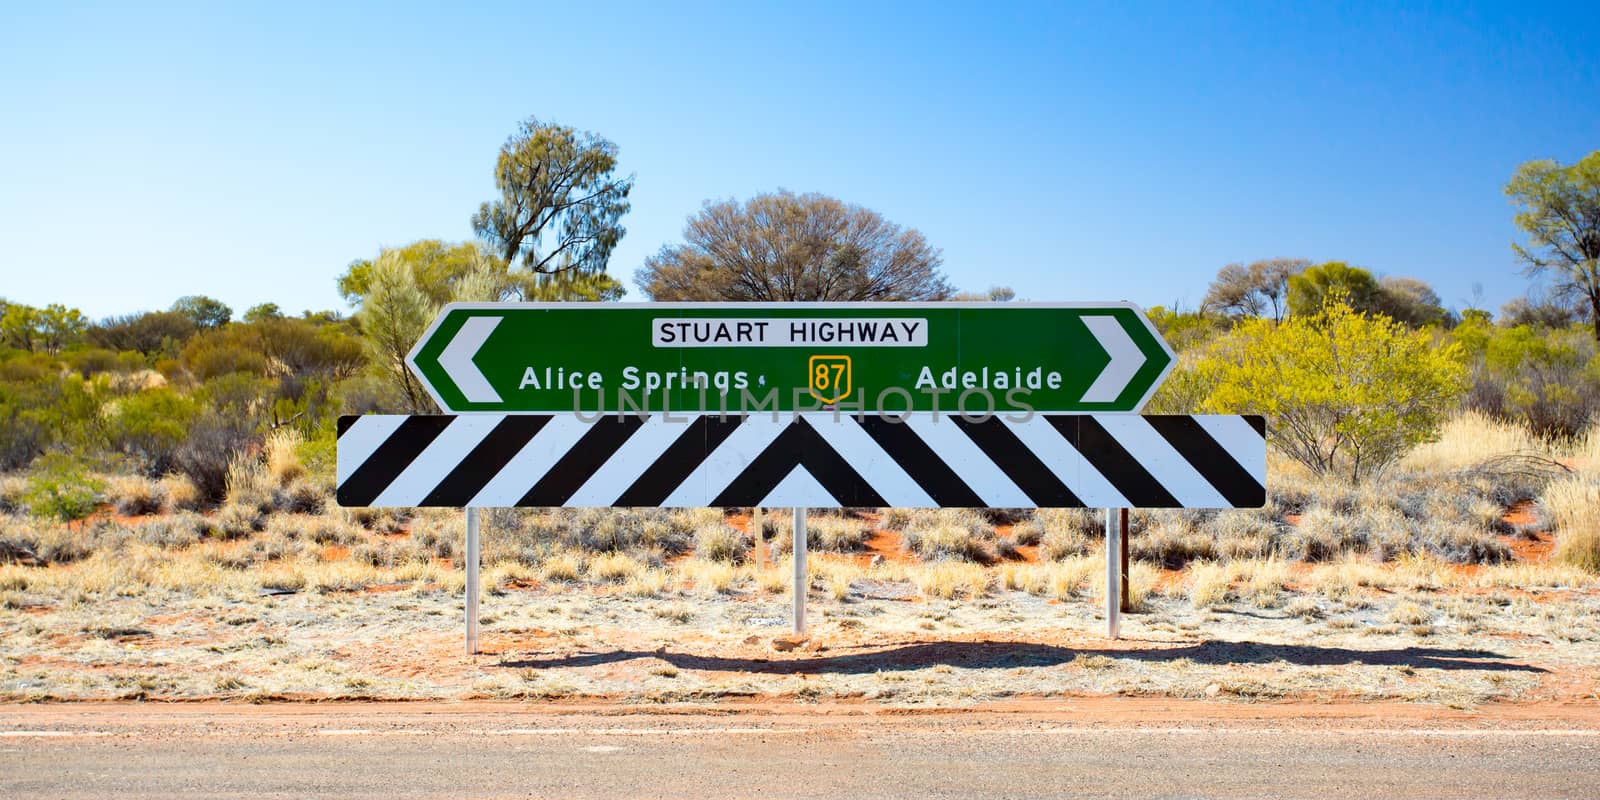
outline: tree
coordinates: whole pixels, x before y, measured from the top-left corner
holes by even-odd
[[[611,252],[626,231],[617,221],[628,211],[633,178],[613,178],[618,147],[598,135],[531,118],[522,123],[501,149],[495,171],[495,182],[501,198],[482,204],[472,219],[473,230],[508,264],[520,263],[530,271],[540,273],[578,272],[591,274],[603,272]],[[549,249],[542,248],[549,237]]]
[[[1600,151],[1595,151],[1568,167],[1549,159],[1526,162],[1518,168],[1504,190],[1518,209],[1513,221],[1528,235],[1529,247],[1513,244],[1513,249],[1529,277],[1551,274],[1556,292],[1587,302],[1594,335],[1600,341]]]
[[[59,304],[51,304],[42,309],[15,303],[7,303],[0,317],[0,343],[19,349],[31,351],[40,350],[52,356],[58,354],[64,346],[81,341],[89,322],[78,309],[71,309]]]
[[[486,251],[476,242],[450,243],[429,239],[381,251],[407,264],[417,287],[435,307],[461,298],[464,291],[491,301],[572,301],[620,299],[626,292],[623,286],[605,272],[541,274],[510,269],[508,262]],[[371,289],[374,260],[361,259],[353,262],[337,280],[338,290],[352,306],[361,306]],[[467,289],[462,285],[468,280],[476,282],[476,288]]]
[[[654,300],[794,301],[937,300],[948,298],[953,292],[940,268],[943,256],[916,230],[902,228],[871,210],[816,193],[798,195],[783,191],[756,196],[743,204],[732,200],[708,203],[687,222],[682,245],[667,246],[647,260],[634,279],[643,291]]]
[[[447,243],[436,240],[423,240],[399,248],[384,248],[376,259],[355,261],[338,280],[339,291],[358,309],[353,319],[376,367],[405,408],[410,413],[432,413],[433,402],[405,365],[406,356],[444,304],[456,301],[489,302],[523,300],[556,301],[618,300],[625,289],[605,272],[541,274],[510,269],[507,261],[473,243]]]
[[[0,341],[9,347],[33,352],[38,335],[40,313],[38,309],[20,303],[8,303],[0,317]]]
[[[38,320],[41,343],[48,354],[55,355],[65,346],[81,341],[89,322],[78,309],[71,309],[59,304],[50,304],[40,312]]]
[[[189,316],[173,311],[140,313],[108,318],[87,331],[87,339],[96,346],[116,351],[136,351],[149,355],[161,353],[173,354],[199,330]]]
[[[1585,320],[1584,309],[1577,307],[1568,299],[1541,293],[1531,293],[1527,296],[1513,299],[1504,304],[1501,309],[1501,319],[1504,324],[1512,327],[1525,325],[1548,328],[1564,328]]]
[[[1336,473],[1356,482],[1375,473],[1417,444],[1429,440],[1466,388],[1467,374],[1460,343],[1439,346],[1427,332],[1410,330],[1385,316],[1360,313],[1334,294],[1316,314],[1296,313],[1281,324],[1259,318],[1242,321],[1232,332],[1212,343],[1169,382],[1182,384],[1171,391],[1178,396],[1199,398],[1193,411],[1208,413],[1261,413],[1269,415],[1268,440],[1287,455],[1319,473]]]
[[[1377,281],[1369,271],[1337,261],[1331,261],[1308,269],[1288,280],[1288,302],[1291,314],[1297,315],[1316,316],[1326,306],[1329,298],[1337,296],[1347,305],[1359,312],[1370,313],[1378,310],[1377,299],[1380,291]]]
[[[232,316],[232,309],[220,301],[206,296],[194,295],[183,297],[176,301],[171,310],[190,318],[199,329],[208,329],[219,327],[228,323]]]
[[[1312,264],[1307,259],[1273,258],[1253,262],[1247,266],[1235,263],[1224,266],[1213,280],[1201,305],[1201,312],[1218,313],[1241,317],[1259,317],[1269,315],[1275,321],[1282,319],[1287,308],[1288,283],[1292,277],[1305,271]]]
[[[277,303],[265,302],[252,307],[245,312],[243,319],[246,323],[253,323],[267,319],[281,319],[283,315]]]
[[[1449,315],[1441,305],[1439,295],[1425,282],[1415,278],[1386,276],[1379,280],[1379,290],[1375,300],[1376,310],[1410,327],[1416,328],[1445,323]]]
[[[355,318],[374,361],[392,385],[398,389],[409,413],[431,413],[435,411],[433,402],[406,366],[405,358],[436,313],[437,305],[419,288],[413,265],[397,250],[385,250],[370,266],[366,293]]]
[[[973,291],[969,292],[965,291],[952,295],[948,299],[952,301],[969,302],[1009,302],[1015,300],[1016,296],[1015,290],[1006,286],[991,286],[987,291],[981,292]]]

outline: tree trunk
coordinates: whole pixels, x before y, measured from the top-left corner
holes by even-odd
[[[1600,292],[1590,292],[1589,297],[1591,305],[1591,323],[1596,340],[1600,342]]]

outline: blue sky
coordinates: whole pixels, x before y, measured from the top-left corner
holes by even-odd
[[[1196,305],[1220,265],[1278,255],[1340,260],[1433,282],[1449,306],[1465,306],[1478,283],[1492,308],[1526,289],[1508,248],[1516,235],[1501,187],[1518,162],[1546,156],[1570,161],[1600,147],[1600,35],[1592,5],[1074,4],[964,6],[836,4],[473,4],[467,9],[387,4],[28,5],[0,3],[0,296],[29,303],[64,302],[95,316],[168,306],[180,294],[209,293],[238,310],[269,299],[289,310],[342,307],[333,280],[350,260],[419,238],[467,239],[475,206],[491,196],[494,155],[518,120],[533,115],[601,133],[620,146],[622,170],[638,175],[626,236],[609,270],[629,285],[644,257],[673,241],[702,202],[784,188],[828,193],[876,209],[942,247],[951,279],[965,289],[1010,284],[1025,298]]]

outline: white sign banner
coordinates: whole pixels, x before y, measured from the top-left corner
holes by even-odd
[[[928,340],[928,322],[926,318],[769,318],[657,318],[652,321],[652,344],[656,347],[810,347],[820,345],[859,347],[926,347]]]

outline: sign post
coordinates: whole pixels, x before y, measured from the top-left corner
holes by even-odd
[[[1121,518],[1116,509],[1105,508],[1105,519],[1106,541],[1104,550],[1106,574],[1105,609],[1107,624],[1107,636],[1112,639],[1120,639],[1120,619],[1122,588],[1122,572],[1120,562],[1121,541],[1123,537]]]
[[[480,580],[480,530],[479,509],[469,505],[465,510],[466,526],[466,542],[464,558],[466,579],[465,586],[466,648],[468,656],[476,655],[479,651],[479,609],[481,593]]]
[[[800,635],[804,633],[806,626],[806,605],[809,583],[807,572],[807,555],[806,508],[796,507],[793,511],[793,634]]]

